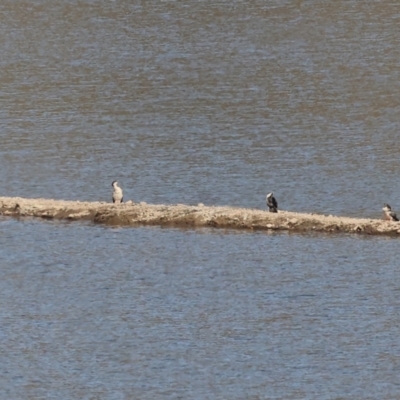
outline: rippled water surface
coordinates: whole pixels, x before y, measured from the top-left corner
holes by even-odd
[[[400,392],[398,381],[400,345],[398,339],[400,290],[393,256],[398,246],[398,240],[348,236],[307,236],[283,234],[253,234],[213,230],[177,230],[153,228],[113,229],[90,225],[4,220],[0,222],[0,263],[1,322],[0,337],[3,352],[1,392],[4,398],[91,398],[144,398],[395,398]]]
[[[229,2],[44,0],[19,2],[10,0],[0,3],[0,96],[1,106],[0,195],[110,201],[111,181],[118,178],[128,199],[158,203],[213,204],[265,208],[265,193],[274,190],[281,209],[378,218],[385,201],[400,211],[400,191],[396,179],[400,166],[398,138],[399,113],[400,5],[397,1],[363,2],[354,0]],[[179,230],[155,228],[115,229],[77,223],[71,224],[26,220],[0,219],[0,340],[2,353],[0,394],[2,398],[140,399],[169,398],[291,399],[400,398],[398,329],[399,325],[398,240],[381,238],[250,233],[209,230]]]

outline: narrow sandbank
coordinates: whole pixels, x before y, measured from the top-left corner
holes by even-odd
[[[363,219],[279,211],[279,213],[270,213],[264,210],[237,208],[225,206],[191,206],[179,204],[175,205],[154,205],[143,203],[126,203],[115,205],[111,203],[70,201],[46,199],[28,199],[16,197],[0,197],[0,215],[20,217],[37,217],[49,219],[84,220],[112,225],[125,226],[148,225],[192,227],[215,227],[248,230],[280,230],[298,232],[338,232],[378,235],[400,235],[400,223],[374,219]]]

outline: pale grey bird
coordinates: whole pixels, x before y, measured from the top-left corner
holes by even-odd
[[[117,203],[118,204],[123,202],[123,193],[122,188],[118,186],[118,182],[117,181],[113,181],[112,183],[113,191],[112,200],[113,198],[113,203]]]

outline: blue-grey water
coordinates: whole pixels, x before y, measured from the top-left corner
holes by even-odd
[[[399,147],[400,37],[398,33],[400,6],[396,1],[364,2],[355,0],[227,2],[46,0],[19,2],[10,0],[0,3],[0,118],[0,195],[110,202],[112,180],[119,179],[127,200],[265,208],[265,194],[273,190],[281,208],[287,210],[379,218],[385,201],[400,211],[398,176],[400,168]],[[34,399],[392,399],[400,397],[400,345],[397,339],[400,325],[400,285],[398,276],[398,239],[363,236],[270,234],[200,229],[112,228],[82,223],[61,223],[36,220],[0,218],[0,399]]]

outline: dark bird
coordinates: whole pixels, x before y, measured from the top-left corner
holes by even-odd
[[[385,203],[383,208],[381,209],[383,210],[385,214],[385,218],[390,221],[399,221],[399,220],[395,212],[393,212],[390,205]]]
[[[274,196],[272,191],[271,193],[267,194],[266,199],[266,203],[269,209],[269,212],[277,213],[278,211],[278,204]]]
[[[112,196],[113,202],[118,204],[123,202],[123,193],[122,188],[118,186],[118,182],[116,181],[114,181],[112,182],[113,192]]]

